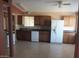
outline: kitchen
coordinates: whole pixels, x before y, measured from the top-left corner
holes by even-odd
[[[39,15],[32,16],[34,15],[29,16],[25,15],[27,16],[23,16],[19,15],[18,18],[17,22],[18,21],[17,25],[18,24],[16,27],[16,36],[17,40],[23,40],[21,41],[25,40],[23,41],[41,42],[56,43],[61,43],[70,44],[74,44],[75,42],[74,37],[75,39],[76,24],[75,26],[76,21],[76,17],[74,16],[62,16],[62,18],[60,19],[52,19],[51,16],[41,15],[37,16]],[[54,24],[58,22],[60,24],[57,25],[58,29],[56,29],[56,32],[58,33],[59,31],[58,37],[56,37],[56,34],[52,31],[54,30],[54,26],[56,26],[56,24]],[[69,18],[67,17],[71,17],[71,19]],[[66,21],[65,19],[66,17]],[[60,31],[59,29],[60,27]],[[71,23],[68,23],[69,22]],[[52,34],[53,33],[55,34]]]
[[[33,7],[36,8],[34,7],[35,5],[31,5],[32,6],[28,5],[29,2],[30,4],[33,3],[33,1],[29,1],[26,5],[24,5],[17,1],[13,1],[13,3],[15,6],[18,7],[18,9],[22,10],[22,11],[25,11],[24,15],[22,12],[19,12],[19,14],[17,12],[15,13],[15,12],[13,13],[16,19],[15,19],[15,22],[16,24],[15,24],[15,28],[16,29],[15,32],[16,32],[16,37],[17,39],[16,40],[19,40],[20,39],[20,40],[23,40],[23,39],[21,39],[21,38],[23,38],[23,37],[18,35],[18,34],[24,35],[24,37],[27,36],[26,38],[24,38],[25,41],[42,41],[42,42],[45,42],[46,41],[46,42],[52,42],[53,39],[55,39],[55,38],[52,38],[52,35],[51,32],[53,31],[54,28],[53,27],[52,23],[53,23],[53,20],[61,20],[63,24],[62,24],[62,31],[60,31],[59,29],[56,29],[56,32],[60,32],[61,33],[62,32],[62,34],[60,35],[60,34],[57,34],[58,37],[61,37],[61,39],[58,40],[58,39],[56,39],[57,41],[56,42],[58,41],[61,40],[61,43],[66,43],[66,44],[73,44],[75,40],[74,39],[72,39],[72,36],[74,38],[75,37],[75,33],[76,33],[76,27],[77,25],[76,25],[76,22],[77,22],[77,15],[76,12],[71,12],[72,10],[71,9],[66,10],[66,9],[62,9],[62,5],[61,8],[60,7],[58,8],[59,10],[56,9],[56,10],[52,10],[52,8],[50,8],[50,10],[47,9],[47,10],[44,9],[44,10],[40,10],[44,8],[39,9],[38,7],[40,7],[40,5],[37,7],[38,9],[24,8],[24,7],[28,7],[29,6],[29,7]],[[20,32],[18,32],[20,29],[23,30],[24,32],[26,29],[29,35],[28,35],[27,34],[25,35],[25,34],[23,34],[22,32],[20,33]],[[25,19],[29,19],[29,20],[25,20]],[[57,27],[60,27],[57,25]],[[43,38],[43,40],[40,39]],[[37,0],[36,2],[38,2]],[[39,2],[41,2],[40,0]],[[25,10],[27,10],[26,12]],[[45,30],[44,32],[43,30]],[[34,34],[33,36],[32,34]],[[43,35],[45,35],[44,37]],[[36,37],[34,37],[35,35]],[[51,10],[52,10],[52,13]],[[37,37],[36,34],[37,34]],[[23,2],[23,3],[25,3]],[[74,10],[74,11],[76,11]],[[42,11],[44,11],[42,12]],[[28,31],[28,30],[30,30]],[[54,32],[53,32],[55,34]],[[18,39],[18,38],[20,38]],[[29,38],[27,39],[27,38]],[[18,3],[17,2],[18,2]],[[39,3],[38,3],[39,4]],[[70,7],[69,8],[70,8]],[[60,8],[60,9],[59,9]],[[17,14],[16,14],[17,13]],[[58,22],[58,21],[57,22]],[[60,25],[61,26],[61,25]],[[60,36],[59,35],[60,35]],[[55,37],[55,36],[54,36]],[[35,40],[34,39],[35,39]],[[44,39],[45,39],[45,40]],[[44,40],[44,41],[43,41]],[[59,43],[59,42],[58,43]]]
[[[16,34],[17,36],[16,37],[17,37],[17,40],[25,40],[25,41],[36,41],[39,42],[40,41],[40,42],[43,41],[43,42],[50,42],[50,31],[51,31],[51,17],[50,16],[23,16],[22,20],[23,19],[23,21],[20,27],[20,29],[16,31]],[[23,26],[22,26],[23,25]],[[23,35],[23,36],[22,36]]]

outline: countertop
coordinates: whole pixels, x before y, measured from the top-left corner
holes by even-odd
[[[18,30],[29,31],[50,31],[51,29],[51,28],[46,26],[42,27],[38,26],[33,26],[35,27],[22,27]]]
[[[33,27],[29,26],[29,27],[22,26],[17,30],[29,31],[51,31],[51,27],[45,26],[33,26],[35,27],[31,26]],[[64,32],[73,33],[73,32],[76,33],[76,31],[74,30],[64,30]]]
[[[64,32],[69,33],[76,33],[76,31],[74,30],[64,30]]]

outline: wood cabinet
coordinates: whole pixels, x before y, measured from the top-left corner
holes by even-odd
[[[27,31],[17,30],[16,33],[17,40],[30,41],[31,41],[31,31]]]
[[[16,32],[16,36],[17,40],[28,41],[32,41],[31,36],[31,31],[29,29],[29,31],[17,30]],[[39,40],[37,41],[42,42],[50,42],[50,31],[39,31],[39,39],[38,37]]]
[[[49,16],[35,16],[35,20],[34,18],[35,22],[34,20],[35,25],[40,26],[51,26],[51,17]]]
[[[39,42],[50,42],[50,32],[48,31],[39,31]]]
[[[73,32],[64,32],[64,36],[63,43],[66,43],[69,44],[67,43],[71,44],[75,43],[75,33]]]
[[[49,16],[35,16],[34,22],[35,24],[35,26],[46,27],[51,27],[51,17]],[[50,42],[50,30],[48,31],[39,31],[39,41],[42,42]]]
[[[51,26],[51,17],[49,16],[45,16],[41,17],[40,21],[40,25],[43,26]]]
[[[22,15],[18,15],[17,20],[18,25],[22,25]]]
[[[50,29],[49,29],[51,26],[51,17],[49,16],[34,16],[34,24],[35,26],[39,26],[35,31],[39,31],[39,41],[42,42],[50,42]],[[20,40],[31,41],[32,39],[31,38],[31,34],[32,28],[30,31],[30,28],[28,32],[27,30],[25,31],[17,30],[16,34],[17,32],[17,39]],[[20,23],[17,23],[21,25],[22,20],[22,16],[18,16],[18,22]],[[21,23],[20,21],[21,19]],[[39,28],[40,27],[40,30]],[[47,29],[48,29],[48,30],[47,31]]]
[[[77,20],[76,16],[63,16],[62,19],[64,19],[64,26],[71,27],[75,27],[76,25],[76,18]]]
[[[34,24],[35,26],[39,26],[40,24],[40,17],[39,16],[35,16],[34,19]]]

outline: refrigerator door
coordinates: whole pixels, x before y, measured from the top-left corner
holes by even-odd
[[[64,20],[52,20],[51,23],[51,43],[62,43],[63,41],[63,34],[64,24]]]

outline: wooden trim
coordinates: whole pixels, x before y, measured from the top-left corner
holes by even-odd
[[[9,32],[9,42],[10,50],[9,48],[10,52],[10,57],[14,56],[13,55],[13,42],[12,29],[12,24],[11,26],[12,22],[11,15],[10,10],[11,12],[10,7],[8,7],[8,12],[9,10],[8,15],[8,20]]]
[[[24,12],[14,5],[12,3],[11,8],[11,13],[18,14],[19,14],[23,15],[24,13]]]
[[[78,22],[76,23],[77,25],[77,32],[75,36],[75,49],[74,56],[75,58],[79,58],[79,11],[77,15],[78,15]]]
[[[7,3],[9,3],[8,12],[8,23],[9,35],[9,56],[12,57],[13,57],[13,31],[12,22],[11,9],[12,0],[8,0],[10,1]]]

